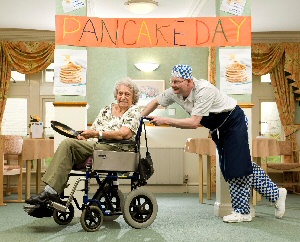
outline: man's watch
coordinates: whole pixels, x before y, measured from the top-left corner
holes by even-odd
[[[98,139],[101,140],[103,139],[103,132],[101,131],[99,131]]]

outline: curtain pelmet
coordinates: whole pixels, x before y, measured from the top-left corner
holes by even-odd
[[[51,42],[4,42],[4,51],[6,55],[8,60],[11,64],[14,69],[21,73],[26,74],[33,74],[41,71],[46,69],[54,60],[54,54],[55,44]]]

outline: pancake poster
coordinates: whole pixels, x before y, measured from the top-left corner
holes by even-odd
[[[220,90],[227,94],[252,94],[252,69],[251,52],[251,48],[220,48],[219,52],[220,72]]]
[[[86,82],[87,60],[87,50],[57,49],[55,50],[54,65],[54,95],[73,95],[86,96]]]

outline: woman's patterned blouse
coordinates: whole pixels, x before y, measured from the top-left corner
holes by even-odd
[[[112,113],[112,107],[117,104],[112,104],[109,106],[107,106],[100,110],[100,111],[97,117],[93,123],[91,127],[91,129],[99,131],[115,131],[119,130],[123,126],[127,127],[128,128],[136,134],[138,130],[140,122],[141,113],[139,107],[136,105],[132,105],[123,115],[119,117],[115,117]],[[131,139],[132,140],[136,139],[134,135]]]

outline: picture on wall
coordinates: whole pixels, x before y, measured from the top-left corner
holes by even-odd
[[[220,90],[227,94],[252,94],[252,69],[251,52],[251,48],[220,48],[219,52],[220,70]]]
[[[65,13],[66,13],[79,9],[84,8],[86,5],[86,1],[84,0],[62,0],[62,5],[64,12]]]
[[[138,101],[137,105],[143,107],[145,106],[157,96],[162,93],[165,89],[165,81],[163,80],[133,80],[133,82],[135,82],[139,88],[140,94],[139,103]],[[163,108],[159,106],[158,108]]]
[[[56,49],[54,59],[54,95],[75,95],[86,96],[86,82],[87,60],[87,50],[59,49]]]
[[[247,0],[223,0],[221,5],[220,10],[234,15],[241,16],[243,15],[244,8]]]

